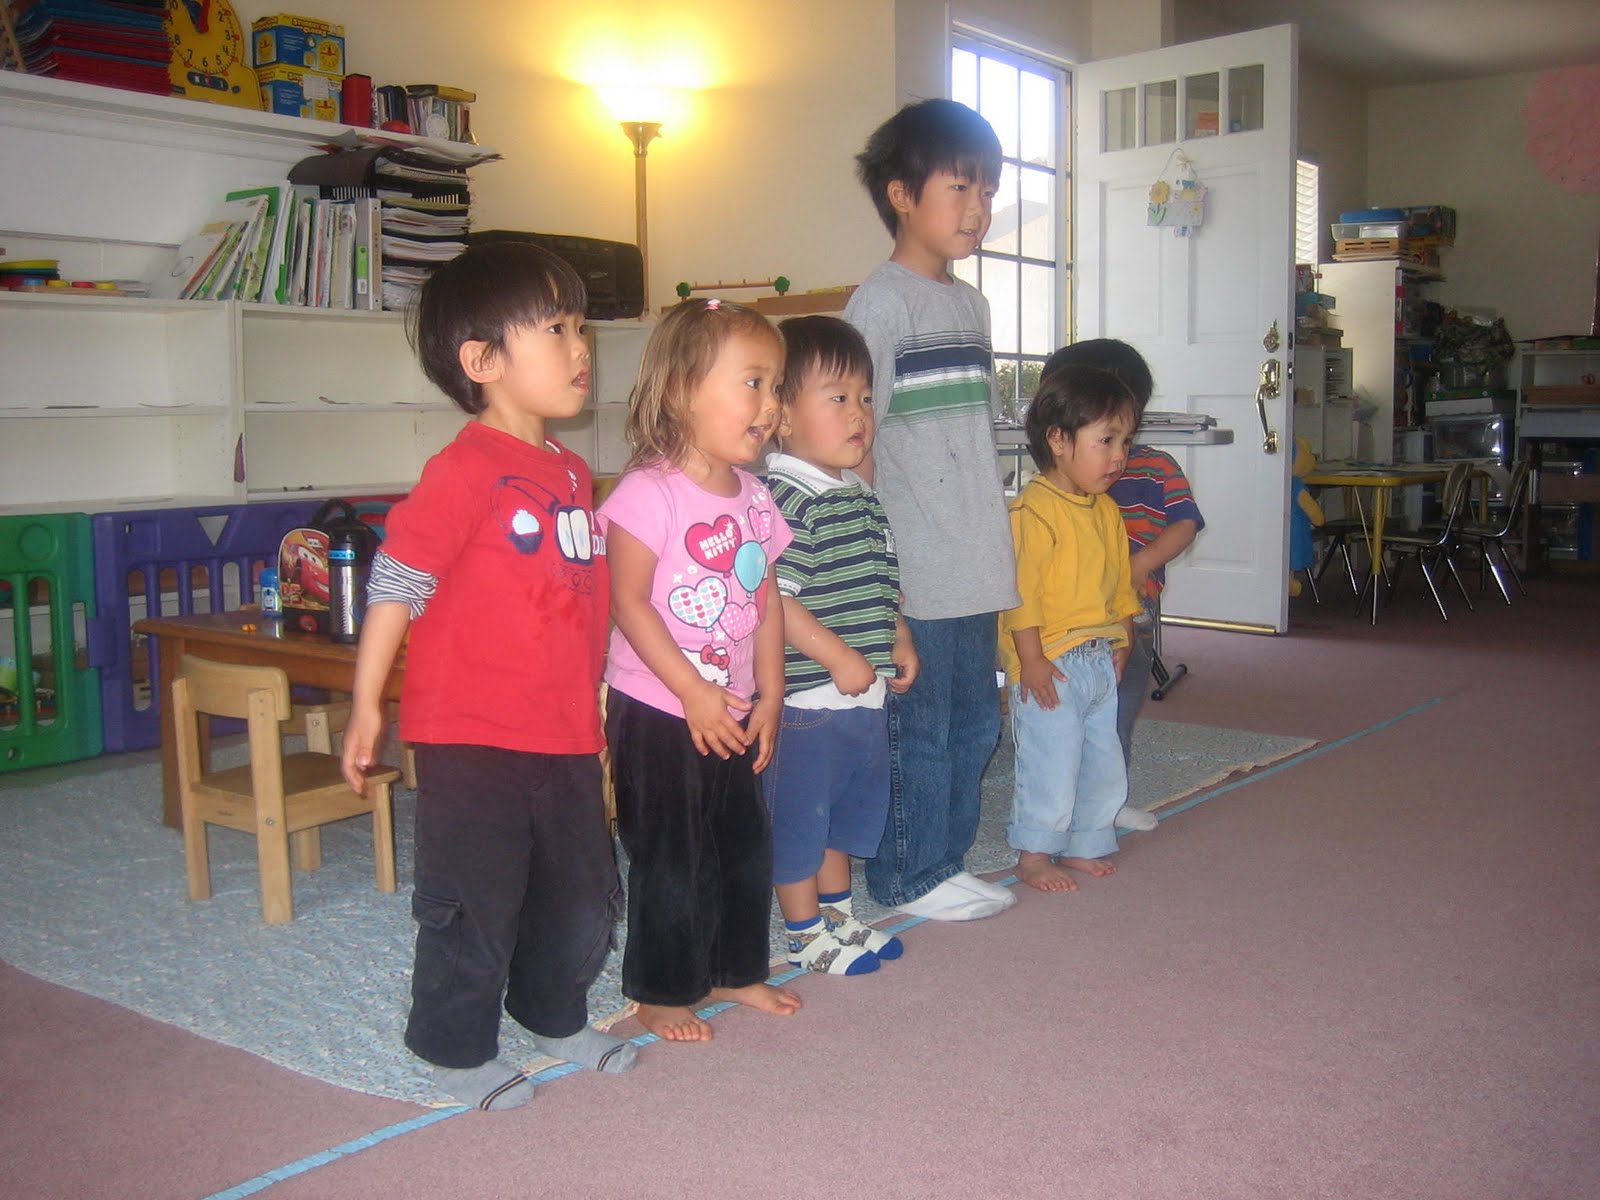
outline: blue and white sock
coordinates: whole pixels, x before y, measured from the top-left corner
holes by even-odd
[[[859,945],[872,952],[881,960],[897,960],[903,954],[903,944],[898,937],[886,934],[857,920],[853,913],[853,897],[851,891],[846,890],[838,893],[819,894],[822,916],[837,939],[848,945]]]
[[[822,915],[806,921],[796,922],[785,920],[788,949],[788,961],[793,965],[817,972],[839,975],[858,975],[876,971],[879,966],[878,955],[860,945],[847,945],[836,938]]]

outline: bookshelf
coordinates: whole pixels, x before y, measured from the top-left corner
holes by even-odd
[[[0,513],[94,511],[407,490],[427,458],[454,436],[464,418],[417,368],[401,314],[224,302],[0,293]],[[0,71],[0,242],[9,257],[56,257],[70,279],[148,278],[228,190],[277,179],[318,146],[371,133],[333,124]],[[647,324],[603,321],[596,329],[595,398],[589,409],[556,433],[598,465],[601,430],[625,404]],[[392,134],[395,140],[450,152],[449,144]]]

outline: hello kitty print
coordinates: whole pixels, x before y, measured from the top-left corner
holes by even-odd
[[[624,476],[597,514],[603,533],[614,523],[650,548],[658,557],[651,599],[684,657],[705,678],[748,699],[754,692],[754,639],[770,601],[767,585],[769,568],[791,541],[791,533],[761,480],[739,471],[740,491],[736,497],[720,497],[704,491],[677,471],[645,469]],[[676,715],[683,715],[678,699],[650,672],[619,632],[613,629],[606,681],[630,696]]]

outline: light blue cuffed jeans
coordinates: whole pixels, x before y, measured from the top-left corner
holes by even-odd
[[[1118,687],[1110,640],[1101,638],[1076,645],[1052,661],[1067,678],[1056,682],[1058,707],[1046,711],[1031,696],[1025,703],[1020,685],[1010,686],[1010,716],[1016,752],[1012,816],[1007,828],[1007,841],[1014,849],[1066,857],[1099,858],[1115,853],[1118,845],[1112,821],[1127,797],[1127,773],[1117,727]]]

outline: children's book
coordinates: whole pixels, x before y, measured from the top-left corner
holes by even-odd
[[[309,254],[313,217],[317,201],[313,195],[300,198],[297,204],[292,246],[290,252],[290,278],[287,290],[287,303],[299,306],[307,304],[307,285]]]
[[[244,262],[252,234],[257,230],[266,210],[266,196],[256,195],[225,201],[222,207],[232,219],[237,233],[230,233],[229,242],[215,268],[188,297],[195,299],[231,299],[233,286]]]
[[[208,221],[186,239],[179,248],[168,270],[148,281],[149,295],[156,299],[177,299],[186,296],[191,284],[198,281],[210,268],[232,229],[232,222],[226,218]]]
[[[254,229],[249,231],[240,270],[237,275],[230,296],[220,297],[254,301],[261,298],[262,283],[271,253],[273,236],[277,230],[280,212],[284,209],[284,192],[289,185],[269,184],[227,192],[227,200],[245,199],[258,196],[264,199],[265,207]]]
[[[294,239],[305,196],[313,194],[315,190],[285,183],[281,187],[278,209],[266,266],[258,297],[263,303],[290,304],[289,289],[292,276]]]

